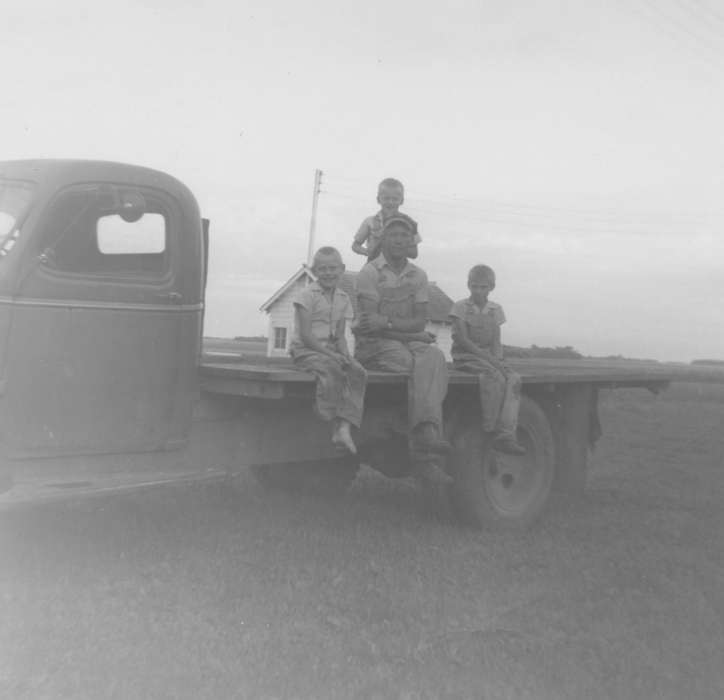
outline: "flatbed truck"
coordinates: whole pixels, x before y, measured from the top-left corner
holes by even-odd
[[[247,469],[266,485],[296,488],[313,480],[336,490],[348,486],[363,463],[392,479],[411,476],[407,431],[408,379],[404,374],[370,372],[362,426],[356,436],[360,455],[341,456],[329,439],[329,426],[314,416],[314,377],[295,370],[290,361],[205,354],[202,335],[208,252],[208,223],[201,217],[194,195],[177,179],[152,169],[111,162],[71,160],[0,162],[0,485],[0,508],[187,480],[231,478]],[[479,527],[516,527],[532,523],[542,512],[554,492],[575,496],[585,488],[590,450],[600,434],[597,403],[601,388],[638,387],[658,392],[678,375],[667,365],[622,365],[613,361],[512,359],[511,364],[524,378],[518,437],[528,452],[519,458],[494,452],[480,428],[477,377],[450,370],[449,390],[444,405],[444,433],[454,449],[443,465],[452,480],[447,495],[460,519]]]

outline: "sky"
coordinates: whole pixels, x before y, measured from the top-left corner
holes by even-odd
[[[314,244],[338,246],[350,270],[359,270],[365,259],[351,252],[351,240],[363,218],[376,212],[376,184],[386,176],[401,179],[407,188],[403,210],[418,220],[423,241],[417,262],[454,300],[466,296],[466,272],[476,262],[491,265],[498,274],[494,297],[507,311],[504,342],[515,345],[571,346],[588,355],[618,355],[679,361],[724,357],[724,37],[724,7],[716,0],[478,0],[358,2],[273,0],[104,2],[29,0],[3,9],[0,46],[3,73],[0,100],[0,158],[67,157],[108,159],[145,165],[174,174],[192,189],[212,227],[206,334],[225,337],[266,334],[266,317],[258,309],[306,260],[315,169],[323,171]]]

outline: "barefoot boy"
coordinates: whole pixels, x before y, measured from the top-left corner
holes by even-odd
[[[453,337],[452,356],[455,369],[479,375],[483,431],[494,433],[493,447],[500,451],[517,455],[524,454],[527,450],[515,440],[520,399],[521,379],[503,360],[500,326],[506,321],[501,305],[488,300],[488,295],[495,287],[495,272],[487,265],[476,265],[470,271],[468,277],[469,298],[456,302],[449,314],[453,323]]]
[[[388,220],[399,213],[399,208],[404,201],[404,187],[400,181],[393,178],[385,178],[378,186],[377,202],[381,205],[380,211],[364,220],[353,240],[352,249],[355,253],[367,256],[369,261],[374,259],[380,254],[383,228]],[[408,251],[407,258],[417,258],[417,246],[421,241],[415,223],[413,242]]]
[[[350,355],[344,336],[346,321],[353,319],[353,309],[350,297],[337,286],[345,268],[339,251],[332,247],[322,247],[315,254],[311,270],[318,279],[300,293],[294,302],[295,310],[295,335],[290,347],[295,364],[306,371],[313,373],[317,377],[316,400],[316,411],[323,420],[333,421],[332,443],[356,455],[356,448],[351,435],[351,426],[359,427],[361,421],[366,383],[366,371]]]

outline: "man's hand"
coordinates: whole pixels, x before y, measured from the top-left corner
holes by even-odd
[[[343,367],[349,364],[349,357],[340,352],[332,350],[328,350],[326,354],[337,362]]]
[[[362,312],[359,317],[357,328],[362,334],[374,334],[386,328],[388,323],[388,317],[372,312]]]
[[[343,368],[347,367],[351,364],[352,360],[351,356],[342,352],[338,353],[338,358],[340,363]]]
[[[407,332],[391,330],[385,330],[380,334],[381,337],[393,340],[397,340],[404,343],[416,341],[430,344],[436,342],[436,336],[433,334],[426,331],[412,332]]]
[[[478,354],[479,356],[489,362],[493,367],[499,371],[504,373],[508,369],[506,363],[500,358],[496,356],[488,350],[483,349],[479,349]]]

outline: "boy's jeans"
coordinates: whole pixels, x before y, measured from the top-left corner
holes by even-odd
[[[418,424],[428,422],[434,423],[442,433],[442,404],[447,392],[448,382],[448,373],[444,355],[435,345],[423,342],[413,341],[405,343],[392,339],[362,337],[357,339],[355,357],[368,369],[409,374],[410,404],[408,408],[410,429],[415,428]]]
[[[520,404],[521,384],[521,377],[501,360],[490,361],[473,355],[454,357],[454,368],[464,372],[478,374],[482,416],[482,428],[484,432],[494,432],[500,436],[515,438]]]
[[[344,367],[338,362],[326,355],[304,348],[292,350],[294,362],[299,368],[314,374],[317,379],[316,386],[316,411],[323,420],[338,418],[346,420],[356,427],[360,426],[362,417],[367,376],[363,367],[355,361]]]

